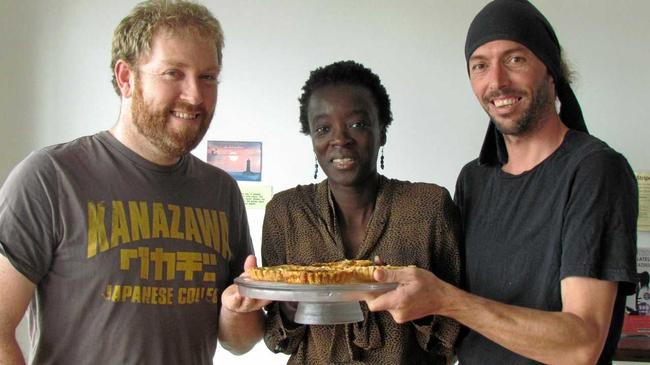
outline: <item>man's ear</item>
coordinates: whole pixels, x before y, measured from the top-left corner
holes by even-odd
[[[132,97],[134,86],[135,74],[130,65],[125,61],[120,59],[116,63],[114,68],[115,78],[119,89],[121,93],[123,98],[128,98]]]

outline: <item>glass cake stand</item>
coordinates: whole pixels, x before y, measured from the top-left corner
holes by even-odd
[[[241,295],[253,298],[269,300],[298,302],[294,320],[296,323],[316,325],[321,324],[339,324],[363,321],[363,314],[361,310],[359,301],[395,289],[398,283],[365,283],[326,285],[293,284],[261,281],[253,280],[247,277],[240,277],[235,279]]]

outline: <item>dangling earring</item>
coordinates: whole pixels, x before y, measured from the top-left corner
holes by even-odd
[[[315,162],[314,169],[315,167],[314,174],[314,179],[317,179],[318,171],[318,162],[316,156],[315,157]]]
[[[383,171],[384,167],[384,151],[383,153],[384,149],[382,145],[380,160],[380,167]]]

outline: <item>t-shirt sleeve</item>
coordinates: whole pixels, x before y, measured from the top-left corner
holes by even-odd
[[[576,171],[572,188],[565,210],[565,220],[562,236],[562,257],[561,278],[572,276],[586,276],[604,280],[620,282],[623,291],[629,294],[634,291],[636,250],[636,227],[638,212],[638,191],[634,175],[629,165],[623,156],[612,151],[600,152],[587,156],[579,165]]]
[[[7,257],[14,267],[34,283],[38,284],[47,273],[59,240],[57,195],[58,189],[55,168],[46,152],[40,151],[31,154],[14,168],[0,190],[0,252]]]
[[[236,234],[237,239],[233,243],[233,255],[231,259],[230,283],[244,271],[244,263],[248,255],[253,255],[255,254],[250,233],[246,210],[242,195],[235,182],[234,185],[233,192],[235,208],[232,210],[235,212],[232,216],[237,218],[231,223],[231,228]]]

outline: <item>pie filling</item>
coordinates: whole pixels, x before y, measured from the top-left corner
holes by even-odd
[[[317,263],[309,265],[297,265],[289,264],[266,267],[258,267],[245,270],[253,280],[263,281],[280,282],[295,284],[338,284],[369,283],[376,282],[373,276],[374,272],[377,268],[388,269],[401,269],[407,266],[375,265],[371,260],[343,260],[329,263]],[[411,265],[408,267],[415,267]]]

